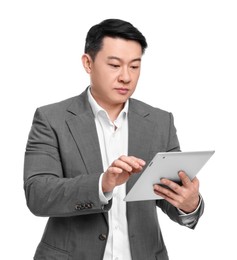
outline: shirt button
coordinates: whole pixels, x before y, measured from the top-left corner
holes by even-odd
[[[102,241],[106,240],[107,237],[106,234],[100,234],[99,237],[100,240]]]

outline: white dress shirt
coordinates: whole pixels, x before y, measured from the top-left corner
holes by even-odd
[[[101,107],[98,104],[92,96],[89,87],[88,94],[89,102],[95,117],[95,122],[98,135],[103,164],[104,171],[106,171],[113,161],[122,155],[128,155],[128,122],[127,115],[129,102],[127,102],[117,118],[114,122],[111,121],[106,111]],[[109,221],[109,232],[106,246],[103,260],[132,260],[131,256],[126,215],[126,202],[123,200],[126,193],[125,184],[116,187],[113,192],[104,194],[102,191],[102,186],[101,184],[103,173],[100,178],[99,189],[99,194],[102,205],[108,204],[109,200],[113,197],[112,207],[108,213]],[[195,224],[196,214],[198,211],[202,199],[200,195],[200,202],[198,207],[194,212],[187,214],[178,209],[181,218],[183,218],[186,225],[190,227]]]
[[[101,150],[104,172],[111,164],[111,163],[122,155],[127,155],[128,151],[128,122],[127,118],[128,104],[128,100],[116,120],[112,123],[106,111],[101,107],[98,104],[94,99],[89,90],[88,93],[89,101],[95,116],[95,121]],[[100,199],[103,204],[107,204],[109,200],[113,197],[112,207],[108,213],[109,221],[109,233],[103,260],[132,260],[130,250],[128,235],[128,231],[126,215],[126,202],[123,200],[126,193],[125,188],[125,184],[118,186],[113,190],[113,194],[103,194],[101,186],[101,181],[102,177],[101,175],[99,188],[100,190]]]

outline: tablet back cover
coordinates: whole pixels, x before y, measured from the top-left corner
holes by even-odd
[[[153,185],[160,183],[160,178],[166,178],[176,182],[180,181],[178,174],[179,171],[182,170],[186,172],[190,179],[193,179],[214,153],[216,151],[194,151],[190,152],[177,152],[157,153],[136,182],[124,199],[126,201],[132,201],[151,200],[164,199],[153,192]]]

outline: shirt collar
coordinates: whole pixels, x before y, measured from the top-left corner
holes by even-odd
[[[89,87],[87,92],[88,94],[88,99],[92,109],[94,116],[97,117],[99,112],[101,111],[105,111],[103,112],[106,113],[107,117],[108,116],[107,112],[98,104],[94,98],[91,93],[90,87]],[[118,117],[118,118],[122,116],[123,117],[125,118],[128,112],[129,101],[127,100],[125,103],[124,107],[121,111]]]

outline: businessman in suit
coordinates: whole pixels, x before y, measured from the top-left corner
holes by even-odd
[[[81,95],[63,101],[38,108],[35,113],[26,148],[24,168],[24,186],[27,204],[32,213],[38,216],[49,217],[47,225],[34,257],[35,260],[112,260],[116,259],[125,260],[168,260],[168,255],[157,217],[157,207],[161,208],[172,220],[184,226],[194,229],[200,217],[203,213],[204,203],[199,193],[199,182],[196,177],[191,181],[183,171],[179,173],[182,186],[164,178],[161,182],[169,187],[154,185],[154,192],[165,199],[160,200],[132,202],[127,203],[122,200],[139,177],[145,167],[157,152],[165,152],[180,151],[172,114],[131,98],[139,79],[142,57],[147,46],[146,39],[138,29],[128,22],[117,19],[108,19],[90,28],[86,37],[85,52],[82,57],[83,66],[90,77],[90,84]]]

